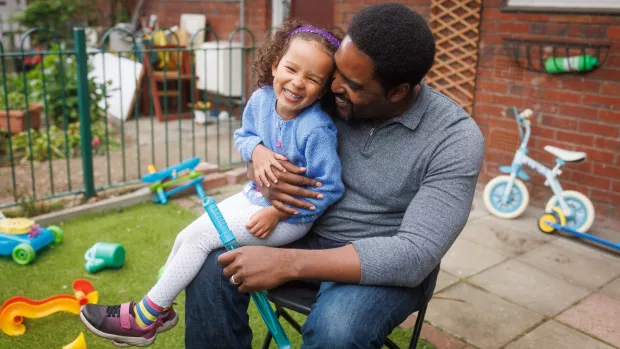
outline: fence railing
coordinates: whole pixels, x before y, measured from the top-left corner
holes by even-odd
[[[224,167],[240,164],[242,160],[234,148],[233,133],[239,126],[246,98],[255,85],[247,67],[253,59],[256,47],[254,33],[244,28],[236,29],[227,40],[219,40],[215,32],[205,28],[194,34],[187,45],[178,45],[179,38],[162,29],[152,33],[146,38],[118,29],[111,29],[104,34],[97,48],[87,48],[84,28],[75,28],[73,40],[61,40],[55,33],[43,28],[34,28],[21,35],[21,48],[8,52],[0,41],[0,208],[14,206],[24,201],[29,202],[78,194],[93,197],[97,191],[139,182],[151,164],[158,168],[168,167],[194,156]],[[33,51],[22,44],[32,36],[44,34],[49,38],[45,51]],[[206,33],[216,40],[205,41],[200,37]],[[245,36],[244,43],[237,39]]]

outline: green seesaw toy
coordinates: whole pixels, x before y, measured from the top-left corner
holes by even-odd
[[[149,174],[142,176],[142,181],[148,183],[154,183],[148,188],[158,196],[152,201],[158,203],[166,204],[171,196],[189,187],[194,186],[199,197],[204,198],[205,194],[201,184],[204,179],[204,174],[193,169],[200,163],[200,158],[195,157],[178,164],[156,172],[155,165],[148,165]],[[177,185],[185,182],[186,183],[166,192],[166,188]],[[178,176],[185,172],[181,177]]]

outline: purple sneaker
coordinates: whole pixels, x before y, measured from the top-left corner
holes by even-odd
[[[108,306],[92,304],[88,304],[82,307],[80,314],[80,318],[90,331],[99,336],[111,340],[116,346],[134,346],[143,347],[151,345],[155,340],[158,333],[172,329],[178,322],[178,317],[176,312],[172,308],[160,314],[157,321],[145,328],[140,327],[135,321],[134,316],[130,310],[134,307],[135,301],[114,306]]]

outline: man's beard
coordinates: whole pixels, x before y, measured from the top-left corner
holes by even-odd
[[[360,124],[360,120],[356,117],[354,110],[354,106],[353,103],[341,94],[335,95],[348,103],[348,114],[344,116],[340,114],[340,110],[339,104],[335,103],[338,110],[338,114],[340,118],[341,119],[346,123],[350,125]]]

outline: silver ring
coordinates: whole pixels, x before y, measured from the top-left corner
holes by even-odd
[[[234,285],[238,285],[241,283],[237,282],[236,281],[234,278],[234,276],[233,274],[230,278],[230,283]]]

